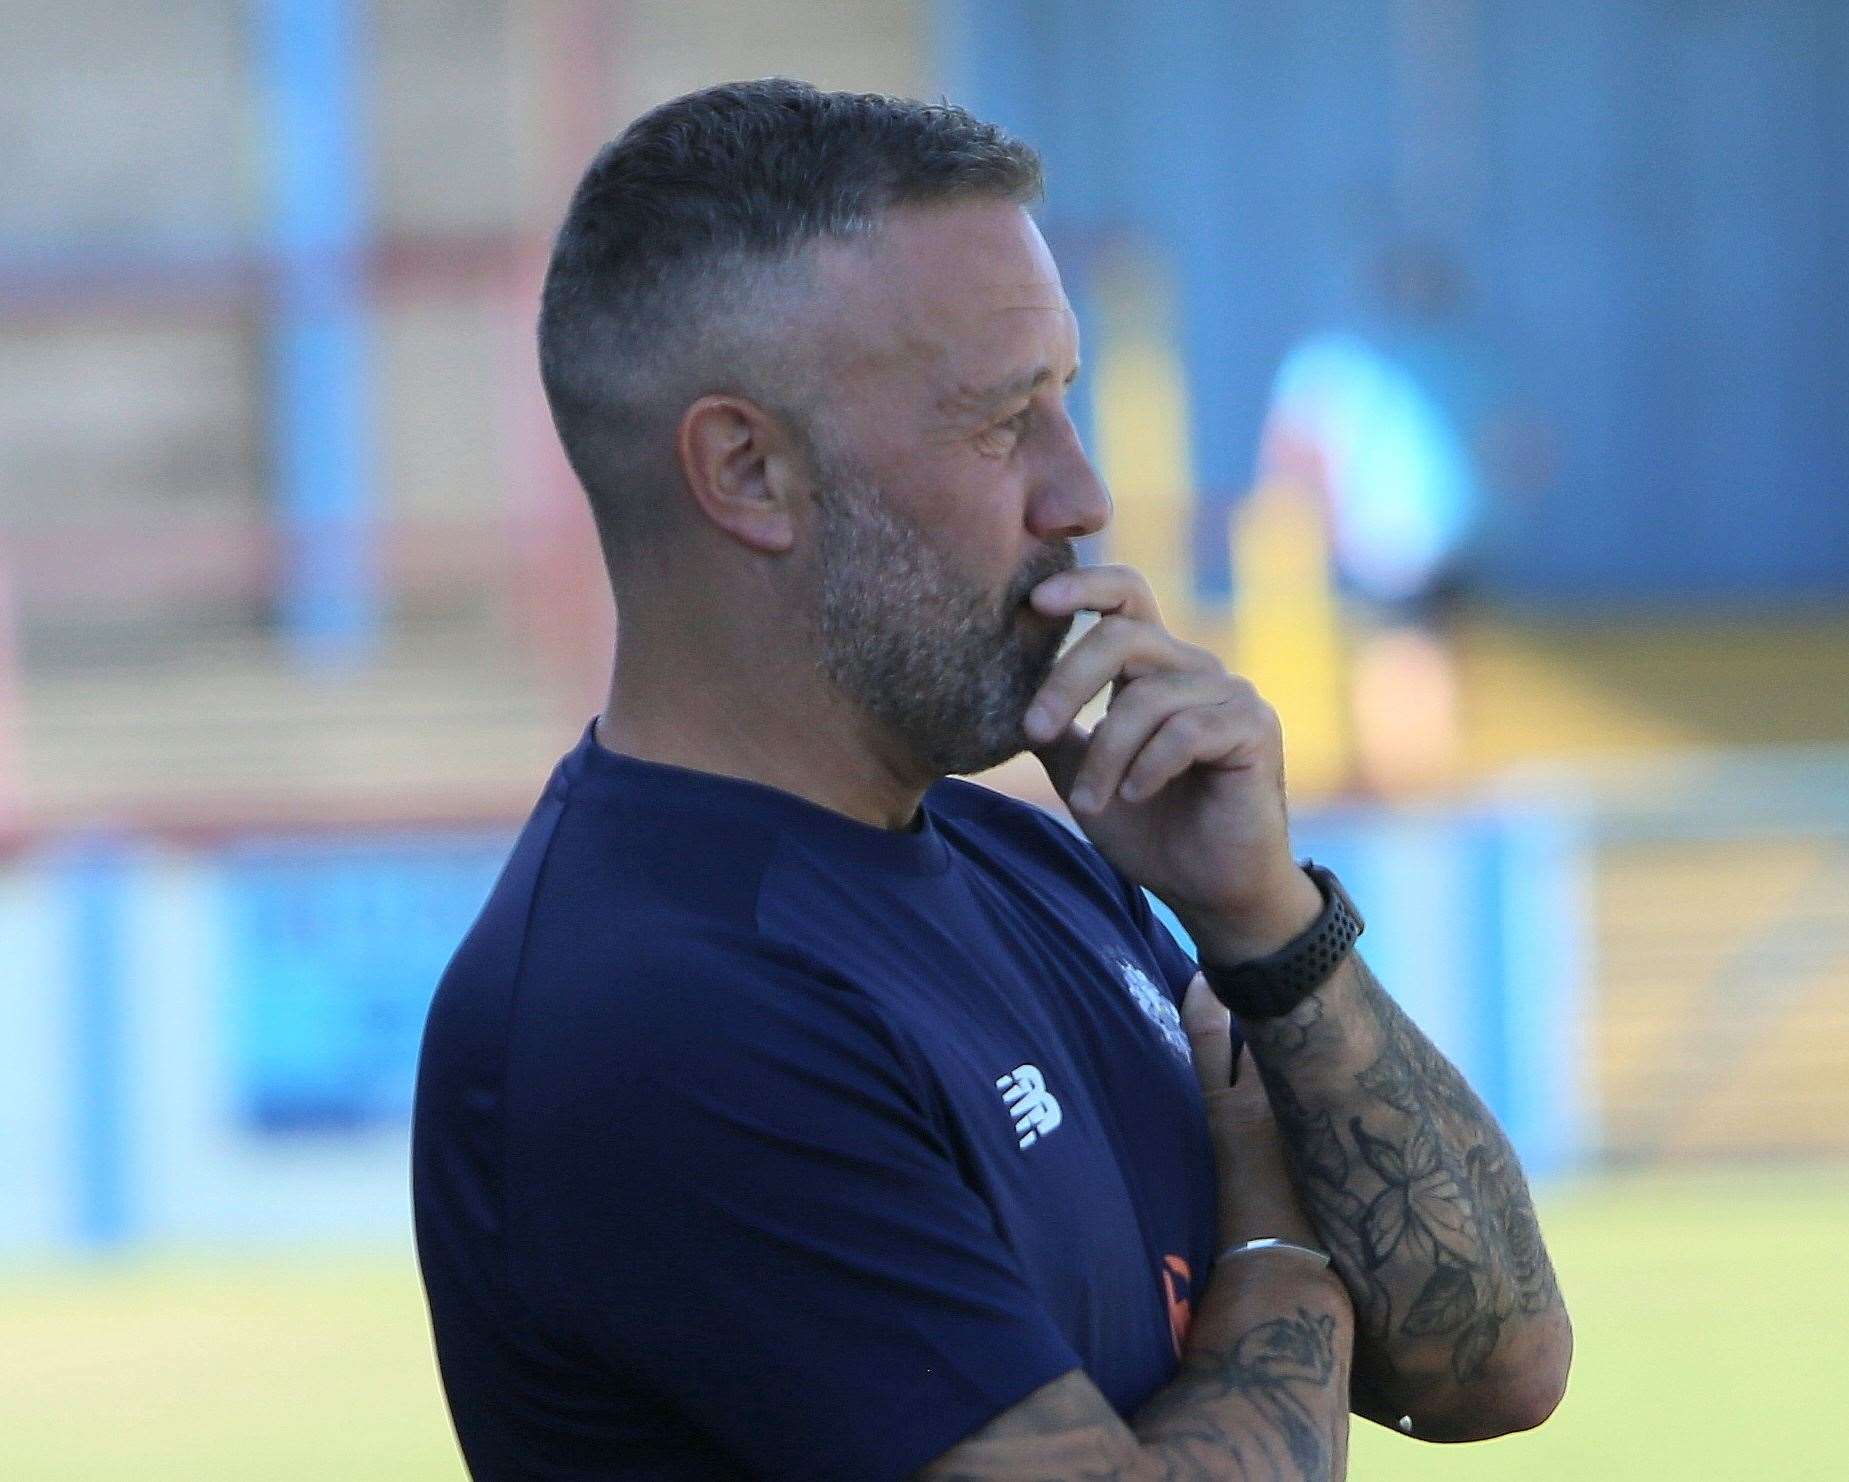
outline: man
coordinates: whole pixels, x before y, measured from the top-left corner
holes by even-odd
[[[1489,1114],[1350,952],[1356,927],[1331,876],[1300,870],[1288,850],[1278,723],[1252,689],[1165,632],[1145,583],[1125,567],[1075,568],[1073,542],[1104,527],[1111,508],[1062,403],[1079,365],[1074,317],[1027,207],[1041,187],[1033,152],[961,111],[773,81],[716,88],[663,105],[601,153],[578,190],[556,244],[540,318],[541,368],[559,432],[595,510],[622,626],[610,703],[558,770],[433,1003],[420,1071],[413,1156],[420,1253],[450,1410],[478,1478],[1340,1477],[1348,1408],[1434,1439],[1465,1439],[1538,1424],[1562,1392],[1569,1331],[1519,1170]],[[1032,744],[1089,841],[952,773],[983,769]],[[1235,1083],[1228,1015],[1144,903],[1147,885],[1190,929],[1251,1050]],[[1110,710],[1089,735],[1073,717],[1108,685]],[[1103,616],[1061,656],[1075,614]]]

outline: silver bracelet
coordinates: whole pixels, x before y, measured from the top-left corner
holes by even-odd
[[[1221,1252],[1216,1259],[1216,1265],[1240,1254],[1257,1251],[1279,1251],[1310,1260],[1320,1269],[1328,1267],[1332,1258],[1328,1252],[1301,1244],[1274,1237],[1266,1237],[1231,1246]]]

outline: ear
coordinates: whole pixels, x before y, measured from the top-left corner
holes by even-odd
[[[798,448],[778,418],[747,398],[715,393],[700,397],[687,408],[679,422],[677,444],[681,467],[694,502],[707,521],[751,549],[773,554],[790,550],[796,536],[795,500],[806,485],[805,469]]]

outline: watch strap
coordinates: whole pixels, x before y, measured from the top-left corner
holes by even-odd
[[[1264,1020],[1286,1014],[1332,977],[1364,929],[1364,921],[1332,871],[1306,859],[1301,866],[1323,896],[1324,909],[1302,933],[1273,954],[1232,966],[1200,962],[1201,971],[1213,993],[1241,1020]]]

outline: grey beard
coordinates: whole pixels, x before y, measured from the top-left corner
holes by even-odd
[[[890,729],[934,775],[981,771],[1016,755],[1028,744],[1021,725],[1027,707],[1050,672],[1071,621],[1023,614],[1019,604],[1036,583],[1075,564],[1071,542],[1060,541],[1026,569],[999,600],[962,577],[920,531],[893,512],[878,489],[860,480],[829,482],[819,491],[820,667],[837,689]]]

